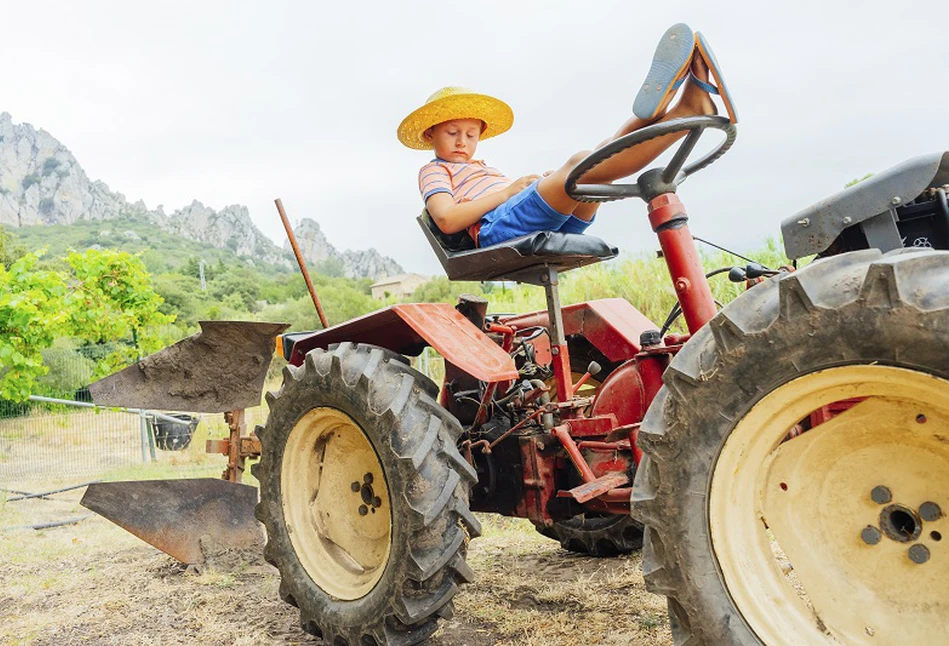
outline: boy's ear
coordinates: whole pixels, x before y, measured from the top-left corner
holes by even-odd
[[[425,141],[430,143],[433,142],[433,127],[429,128],[423,132],[423,138]]]

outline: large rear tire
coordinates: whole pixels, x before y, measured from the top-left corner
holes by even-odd
[[[454,446],[462,428],[434,399],[438,387],[408,366],[401,356],[376,347],[343,343],[329,351],[313,350],[300,368],[287,367],[280,392],[268,395],[270,410],[266,426],[258,429],[263,453],[254,471],[262,490],[257,515],[267,528],[266,559],[281,571],[280,597],[300,609],[301,627],[332,645],[365,646],[388,644],[416,644],[434,633],[439,616],[449,616],[458,586],[473,577],[464,560],[468,538],[479,535],[481,527],[468,508],[468,488],[475,479],[475,472]]]
[[[949,629],[949,353],[949,252],[903,250],[882,256],[874,249],[829,258],[757,286],[727,307],[687,343],[664,374],[665,383],[645,418],[638,442],[645,454],[634,484],[633,514],[646,525],[643,571],[648,590],[667,596],[674,641],[678,644],[887,643],[933,643],[943,641]],[[807,430],[811,412],[836,404],[839,414]]]

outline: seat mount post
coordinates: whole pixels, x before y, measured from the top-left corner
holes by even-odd
[[[562,311],[559,293],[559,275],[556,269],[549,266],[545,266],[539,280],[544,287],[546,297],[553,366],[557,389],[557,397],[560,402],[565,402],[571,397],[573,389],[569,355],[564,330]]]

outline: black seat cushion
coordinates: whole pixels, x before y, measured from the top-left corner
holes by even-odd
[[[453,280],[512,280],[537,284],[541,282],[540,276],[549,267],[560,272],[613,258],[618,254],[618,250],[597,237],[589,235],[543,231],[519,237],[489,247],[454,250],[447,248],[436,233],[437,228],[424,210],[418,221],[449,278]]]
[[[431,217],[427,210],[423,210],[421,217],[425,224],[438,241],[443,248],[448,251],[462,251],[475,249],[477,245],[465,229],[461,231],[453,234],[445,234],[440,230]]]

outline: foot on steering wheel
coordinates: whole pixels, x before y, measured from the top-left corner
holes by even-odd
[[[636,97],[633,106],[633,113],[641,119],[652,120],[660,116],[676,91],[689,75],[689,69],[696,43],[692,30],[685,23],[678,23],[669,28],[662,37],[656,49],[651,66],[642,87]]]
[[[738,115],[714,54],[711,49],[706,38],[699,32],[695,32],[695,44],[696,56],[701,57],[714,80],[716,85],[703,81],[690,72],[690,81],[706,93],[719,95],[728,114],[731,123],[738,123]]]

